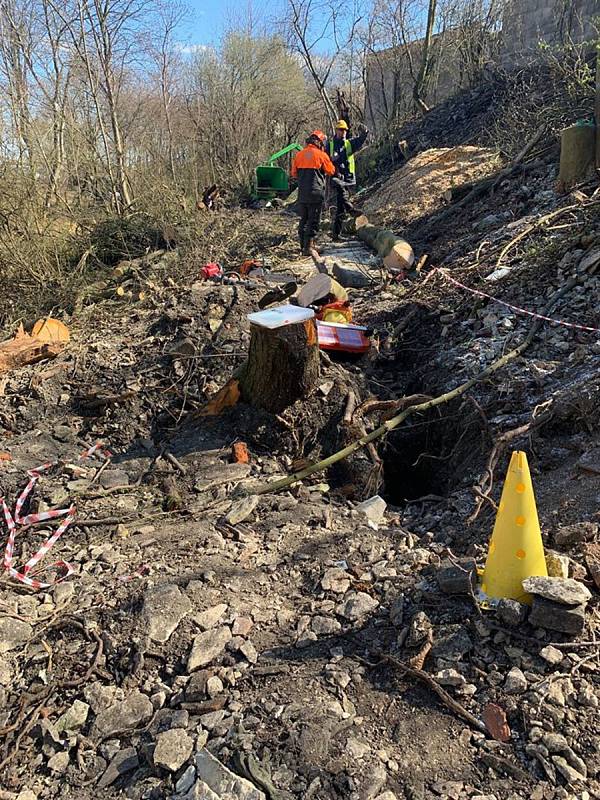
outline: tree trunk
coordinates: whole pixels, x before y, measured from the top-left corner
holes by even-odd
[[[419,72],[413,90],[413,97],[416,104],[422,113],[426,113],[430,110],[428,106],[425,102],[426,90],[431,64],[431,47],[436,14],[437,0],[429,0],[426,33],[423,42],[423,50]]]
[[[239,381],[242,399],[248,403],[276,414],[282,411],[297,400],[308,395],[315,388],[319,375],[319,354],[316,322],[312,319],[304,322],[273,329],[269,329],[252,325],[248,360],[241,374]]]
[[[561,148],[558,184],[559,191],[568,191],[577,184],[594,176],[596,127],[590,124],[583,125],[573,125],[563,130],[561,136]]]
[[[596,54],[596,128],[596,169],[600,169],[600,49],[596,49]]]
[[[414,253],[410,245],[391,231],[380,228],[370,224],[365,215],[356,218],[356,226],[358,237],[379,254],[383,259],[384,265],[387,269],[408,269],[414,264]]]

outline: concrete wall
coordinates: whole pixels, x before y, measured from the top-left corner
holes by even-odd
[[[539,52],[539,42],[544,41],[555,46],[570,41],[578,43],[598,37],[593,18],[600,18],[600,0],[508,0],[499,40],[490,38],[489,49],[504,67],[515,66]],[[402,117],[412,109],[412,91],[413,81],[410,75],[407,56],[399,49],[388,49],[369,57],[367,69],[367,95],[365,103],[365,115],[368,126],[379,134],[395,116]],[[453,38],[457,35],[452,31],[437,39],[438,58],[435,67],[436,87],[427,98],[428,105],[434,106],[469,84],[469,76],[465,75],[458,47],[454,46]],[[411,48],[414,62],[418,66],[421,43],[416,41]]]
[[[503,22],[502,32],[504,60],[509,62],[513,59],[517,60],[537,52],[540,40],[556,45],[570,41],[580,42],[595,38],[596,34],[593,23],[594,16],[600,17],[600,0],[510,0]]]

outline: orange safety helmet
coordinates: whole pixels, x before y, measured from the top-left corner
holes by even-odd
[[[323,131],[319,130],[314,130],[308,138],[311,140],[316,139],[324,147],[327,141],[327,136]]]

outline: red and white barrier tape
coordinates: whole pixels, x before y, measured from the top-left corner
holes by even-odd
[[[74,571],[71,565],[61,559],[52,565],[64,573],[49,584],[29,576],[31,571],[45,556],[74,520],[76,512],[74,504],[64,509],[56,509],[29,515],[22,517],[21,512],[26,501],[42,474],[57,466],[59,462],[49,462],[27,472],[29,482],[16,500],[14,518],[3,497],[0,501],[8,531],[8,537],[4,557],[4,569],[11,577],[36,590],[48,588],[65,579]],[[59,526],[19,571],[13,565],[15,542],[18,527],[32,526],[55,518],[66,517]],[[105,458],[110,457],[110,453],[102,449],[101,444],[97,444],[80,454],[79,461],[99,453]]]
[[[523,314],[552,323],[574,329],[600,333],[600,328],[565,321],[543,315],[508,303],[480,290],[469,287],[450,276],[446,269],[438,268],[430,273],[427,279],[437,273],[456,286],[475,295],[491,300],[508,308],[518,313]]]

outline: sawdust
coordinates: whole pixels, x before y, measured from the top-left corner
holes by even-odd
[[[429,213],[441,204],[443,193],[450,188],[483,178],[498,168],[499,157],[493,149],[465,145],[448,148],[440,148],[430,149],[418,154],[399,169],[372,195],[362,204],[366,214],[376,212],[380,219],[393,219],[397,222],[409,223]]]

